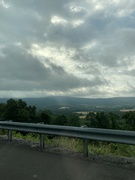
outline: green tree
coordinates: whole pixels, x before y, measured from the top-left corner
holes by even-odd
[[[126,129],[131,130],[135,130],[135,112],[126,112],[123,116],[123,117],[125,120]]]
[[[44,122],[44,124],[50,124],[51,122],[51,112],[47,110],[40,110],[37,115],[37,122]]]
[[[67,124],[66,125],[70,126],[74,126],[79,127],[80,125],[80,120],[78,115],[73,113],[73,114],[70,115],[67,121]]]
[[[110,124],[111,128],[114,129],[118,129],[118,122],[117,124],[119,117],[117,114],[110,112],[109,111],[108,117]]]
[[[27,103],[24,101],[20,99],[19,100],[9,99],[7,102],[5,109],[5,119],[7,120],[11,120],[21,122],[34,122],[34,121],[36,117],[36,107],[34,106],[27,106]]]
[[[96,117],[98,124],[98,128],[102,128],[106,129],[111,128],[111,125],[110,120],[107,115],[108,114],[106,114],[103,112],[98,112],[96,116]]]
[[[18,114],[18,105],[17,100],[11,99],[10,98],[7,102],[6,106],[6,110],[5,115],[6,120],[11,120],[15,121],[16,120],[17,122]]]
[[[36,106],[30,106],[26,107],[26,109],[29,115],[29,122],[34,123],[36,122],[37,113],[36,110]]]
[[[86,116],[86,123],[85,124],[89,127],[97,128],[98,126],[98,119],[97,121],[96,113],[94,112],[89,112]]]
[[[59,115],[59,117],[58,115],[54,121],[54,124],[57,125],[67,125],[67,117],[64,115]]]
[[[0,120],[4,120],[5,117],[6,105],[5,103],[0,103]]]

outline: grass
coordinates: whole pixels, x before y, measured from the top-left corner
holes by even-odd
[[[112,156],[116,156],[131,157],[135,157],[135,146],[133,145],[119,144],[113,143],[97,142],[89,141],[88,149],[89,153],[95,155]],[[59,146],[57,147],[67,148],[75,152],[83,152],[83,144],[82,140],[78,139],[63,137],[57,137],[57,136],[52,139],[48,139],[47,135],[46,137],[45,135],[45,144],[50,145]],[[17,133],[14,131],[12,131],[12,135],[14,139],[15,138],[27,140],[34,142],[39,143],[39,134],[27,133],[29,134],[23,135],[20,133],[19,132]],[[5,130],[1,130],[0,133],[2,135],[7,134],[7,131]]]
[[[57,146],[64,147],[62,148],[67,148],[75,152],[82,152],[82,141],[78,139],[63,137],[57,137],[53,139],[54,144]]]
[[[101,155],[116,156],[131,157],[135,157],[135,146],[131,145],[121,144],[112,143],[108,143],[98,142],[97,144],[93,143],[89,144],[89,153],[96,155],[94,154]]]

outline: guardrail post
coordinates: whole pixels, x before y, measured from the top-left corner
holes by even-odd
[[[88,140],[84,139],[83,142],[83,155],[84,157],[88,157]]]
[[[8,141],[12,141],[12,130],[8,130]],[[8,121],[11,122],[12,122],[12,120]]]
[[[8,141],[12,141],[12,131],[10,130],[8,130]]]
[[[83,155],[84,157],[88,157],[88,140],[87,139],[83,139]],[[85,125],[83,126],[80,127],[86,128],[88,126]]]
[[[40,149],[44,149],[44,134],[40,134]],[[44,124],[42,121],[41,124]]]

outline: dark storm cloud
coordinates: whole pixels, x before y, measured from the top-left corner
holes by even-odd
[[[29,54],[26,53],[26,51],[19,47],[15,46],[13,47],[9,46],[8,48],[3,48],[2,52],[4,56],[1,56],[0,63],[1,64],[0,69],[0,81],[1,83],[0,90],[18,90],[22,91],[31,90],[58,90],[56,91],[61,90],[61,91],[68,90],[74,88],[85,87],[90,87],[94,86],[99,85],[103,82],[99,79],[94,79],[90,81],[86,79],[80,79],[71,74],[66,73],[63,68],[54,64],[50,63],[50,67],[47,67],[42,64],[38,59],[33,57]]]
[[[28,54],[21,48],[19,48],[15,46],[10,47],[6,48],[4,48],[2,52],[4,56],[5,57],[1,57],[0,62],[1,66],[0,67],[0,78],[4,78],[22,80],[33,80],[37,81],[37,80],[49,75],[49,71],[48,68],[46,68],[35,58]]]

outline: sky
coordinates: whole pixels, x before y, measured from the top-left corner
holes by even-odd
[[[135,0],[58,0],[0,0],[0,97],[16,97],[20,98],[27,97],[64,96],[70,96],[90,98],[99,98],[131,96],[135,96]]]

